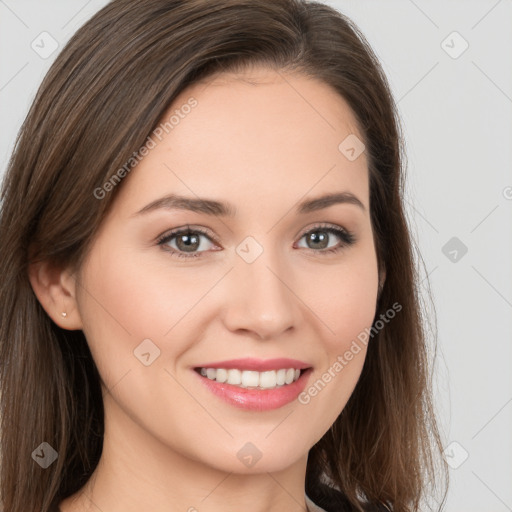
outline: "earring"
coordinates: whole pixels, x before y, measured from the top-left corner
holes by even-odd
[[[67,313],[66,312],[62,312],[61,315],[61,316],[65,318],[66,316],[67,318]]]

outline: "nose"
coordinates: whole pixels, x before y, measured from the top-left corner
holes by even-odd
[[[275,339],[287,331],[297,327],[300,313],[299,306],[300,302],[293,290],[293,285],[290,271],[284,271],[285,265],[283,261],[279,262],[277,258],[272,256],[270,250],[265,250],[253,263],[248,263],[240,258],[236,260],[235,267],[230,273],[226,282],[225,292],[227,296],[226,307],[224,311],[224,321],[226,328],[233,332],[246,331],[261,339]]]

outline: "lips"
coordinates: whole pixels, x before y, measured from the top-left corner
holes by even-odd
[[[286,358],[263,360],[249,358],[208,363],[194,368],[196,374],[207,389],[215,395],[231,405],[240,408],[256,411],[261,411],[279,408],[293,401],[305,387],[308,378],[312,371],[311,366],[302,361]]]

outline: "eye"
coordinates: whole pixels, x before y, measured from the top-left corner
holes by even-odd
[[[346,247],[355,243],[355,236],[350,232],[340,227],[322,224],[321,225],[317,225],[302,235],[301,240],[306,237],[306,243],[310,245],[306,248],[323,255],[335,253]],[[342,241],[333,247],[327,244],[332,237],[333,234]]]
[[[199,228],[191,229],[188,225],[186,228],[181,228],[165,234],[158,239],[157,243],[174,256],[182,258],[192,258],[201,256],[201,252],[193,252],[205,246],[201,243],[201,237],[204,237],[211,241],[211,238],[206,231]],[[177,246],[172,248],[171,244],[175,238]]]

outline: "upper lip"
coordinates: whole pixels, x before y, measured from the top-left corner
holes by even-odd
[[[293,368],[296,369],[306,369],[312,366],[309,364],[295,359],[285,358],[264,359],[246,358],[241,359],[236,359],[207,363],[196,366],[196,368],[212,368],[235,369],[251,371],[266,371]]]

